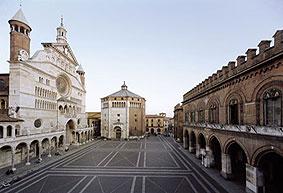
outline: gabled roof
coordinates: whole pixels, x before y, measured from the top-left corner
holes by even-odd
[[[29,25],[29,24],[25,17],[21,8],[20,8],[12,18],[11,20],[19,21],[25,24]]]

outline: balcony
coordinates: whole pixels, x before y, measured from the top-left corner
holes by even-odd
[[[247,133],[263,135],[276,136],[283,137],[283,127],[274,127],[266,126],[248,125],[231,125],[219,124],[201,123],[187,123],[187,121],[184,125],[184,127],[193,127],[204,128],[213,129],[230,131]]]

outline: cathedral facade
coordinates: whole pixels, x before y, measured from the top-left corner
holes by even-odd
[[[43,49],[36,51],[32,56],[30,52],[30,34],[32,30],[21,9],[9,20],[10,28],[10,55],[8,80],[3,80],[4,84],[8,82],[8,86],[1,89],[6,88],[8,95],[5,100],[1,98],[1,103],[0,134],[0,155],[1,153],[0,167],[4,167],[12,164],[12,169],[15,169],[14,164],[25,160],[29,164],[29,157],[39,157],[41,160],[41,155],[45,153],[51,156],[52,150],[56,151],[60,147],[66,147],[72,144],[79,144],[88,141],[92,138],[92,129],[87,127],[87,117],[85,111],[85,73],[82,67],[78,62],[67,41],[67,32],[63,24],[63,19],[61,19],[61,23],[57,29],[56,42],[42,43]]]
[[[132,136],[140,136],[144,135],[145,131],[145,99],[142,97],[129,91],[125,83],[124,83],[119,91],[112,94],[101,99],[101,136],[112,139],[128,139]]]

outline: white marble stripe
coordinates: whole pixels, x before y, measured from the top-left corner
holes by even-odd
[[[82,181],[88,176],[86,176],[84,177],[70,189],[67,193],[71,193]]]
[[[139,165],[140,160],[141,152],[139,152],[137,161],[136,166],[137,168]]]
[[[131,187],[131,193],[134,193],[135,186],[136,180],[136,175],[133,179]]]
[[[142,181],[142,193],[145,193],[145,176],[143,176]]]
[[[96,177],[95,175],[84,187],[79,193],[83,193],[86,189],[92,182]]]
[[[119,152],[118,150],[107,162],[103,167],[106,167],[114,158]]]

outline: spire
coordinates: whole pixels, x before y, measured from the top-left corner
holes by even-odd
[[[85,73],[85,72],[81,64],[80,64],[76,72],[79,73]]]
[[[21,8],[20,8],[12,18],[10,21],[12,20],[21,22],[29,26],[29,24],[25,17],[23,12]]]
[[[63,15],[61,15],[61,27],[64,27],[63,22]]]
[[[125,84],[125,80],[123,84],[121,87],[122,90],[127,90],[127,85]]]
[[[64,27],[63,21],[63,17],[61,14],[60,25],[61,26],[57,27],[57,34],[56,41],[59,43],[67,43],[67,40],[66,35],[67,31]]]

